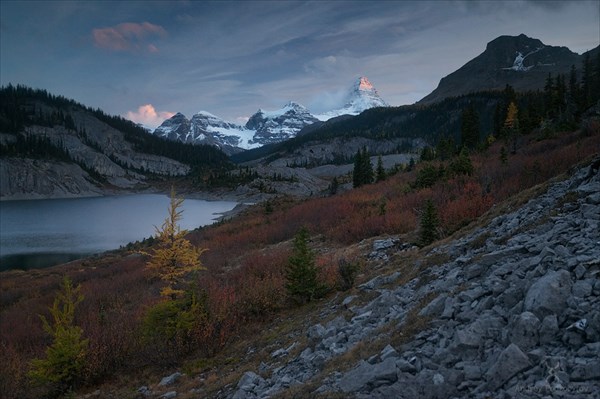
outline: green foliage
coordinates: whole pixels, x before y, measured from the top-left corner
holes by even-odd
[[[353,172],[353,187],[356,188],[366,184],[371,184],[373,181],[373,170],[369,154],[365,146],[363,149],[357,151],[355,158]]]
[[[473,149],[477,147],[479,140],[480,131],[479,126],[479,116],[477,112],[474,107],[471,105],[463,110],[461,120],[462,120],[461,127],[461,145],[466,147],[470,149]]]
[[[36,136],[32,135],[14,134],[14,141],[0,143],[0,153],[2,157],[23,157],[35,159],[43,159],[75,162],[63,145],[54,143],[47,136]]]
[[[75,311],[78,304],[84,300],[80,286],[74,287],[70,279],[65,277],[62,284],[62,291],[58,293],[50,310],[52,318],[52,325],[44,316],[40,316],[44,329],[53,339],[52,343],[46,350],[44,359],[34,359],[31,363],[31,369],[29,375],[35,383],[54,383],[58,390],[63,392],[73,387],[81,376],[85,362],[85,357],[88,346],[88,340],[82,338],[83,330],[74,324]]]
[[[435,152],[440,160],[446,160],[451,158],[455,155],[456,151],[456,146],[453,138],[451,137],[446,138],[442,137],[438,142]]]
[[[315,263],[315,255],[308,245],[309,235],[307,228],[303,228],[295,235],[293,252],[288,260],[288,264],[285,271],[286,283],[286,288],[291,298],[301,304],[320,298],[326,293],[326,286],[320,282],[318,276],[318,270]]]
[[[502,163],[503,164],[507,164],[508,160],[508,153],[505,146],[502,146],[500,150],[500,159]]]
[[[198,299],[196,295],[190,292],[186,292],[186,295],[175,300],[168,300],[162,301],[149,308],[144,317],[142,331],[143,338],[148,342],[156,341],[165,343],[169,345],[180,345],[191,340],[195,328],[205,319],[206,313],[206,296]]]
[[[439,219],[438,221],[437,211],[431,199],[428,199],[422,212],[420,224],[420,245],[425,246],[430,244],[439,238],[439,235],[437,230],[439,225]]]
[[[458,157],[455,157],[452,161],[449,166],[450,173],[456,176],[465,175],[471,176],[474,170],[472,163],[467,150],[464,146]]]
[[[431,161],[435,159],[435,151],[432,147],[427,146],[422,149],[420,156],[420,160],[423,161]]]
[[[338,287],[341,291],[345,291],[350,289],[354,286],[356,278],[360,270],[360,264],[356,262],[349,262],[345,259],[341,259],[338,264],[338,273],[340,278]]]
[[[382,181],[386,179],[386,173],[385,169],[383,165],[382,157],[378,156],[377,164],[376,169],[376,182],[378,182]]]
[[[416,180],[413,184],[413,188],[424,188],[433,186],[436,182],[443,178],[445,174],[445,169],[441,166],[436,168],[433,164],[429,163],[422,168],[418,171]]]

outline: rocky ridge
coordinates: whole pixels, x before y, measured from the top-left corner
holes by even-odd
[[[600,398],[600,260],[600,158],[592,166],[578,171],[567,180],[553,184],[545,193],[512,212],[495,218],[488,224],[459,239],[434,248],[429,255],[447,259],[404,285],[397,282],[403,277],[400,272],[378,277],[360,286],[360,291],[377,296],[365,304],[353,306],[354,297],[350,296],[323,314],[324,318],[348,308],[352,317],[339,316],[326,323],[311,325],[305,332],[307,345],[299,342],[272,352],[272,363],[262,364],[259,370],[247,371],[227,397],[234,398],[268,398],[283,392],[290,387],[316,380],[320,381],[314,395],[337,392],[347,397],[368,398],[477,398],[500,397],[538,398]],[[404,343],[394,346],[389,344],[379,353],[360,361],[348,370],[321,375],[326,363],[350,351],[359,343],[388,340],[389,331],[409,330],[415,315],[430,321],[429,326]],[[384,262],[397,251],[409,249],[395,238],[375,242],[371,257]]]

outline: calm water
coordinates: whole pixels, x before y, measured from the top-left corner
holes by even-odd
[[[73,260],[84,256],[118,248],[123,245],[154,235],[155,231],[154,226],[160,226],[167,216],[170,198],[163,195],[143,194],[139,195],[70,199],[37,200],[25,201],[5,201],[0,203],[0,271],[15,268],[29,269],[48,266]],[[205,225],[213,223],[218,214],[232,209],[237,203],[229,201],[210,201],[186,199],[182,205],[183,212],[180,227],[190,230]]]

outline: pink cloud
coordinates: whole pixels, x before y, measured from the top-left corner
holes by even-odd
[[[155,128],[161,124],[165,120],[173,116],[175,113],[167,111],[157,111],[152,104],[146,104],[138,107],[137,111],[128,111],[124,117],[136,123],[139,123],[147,127],[151,128]]]
[[[150,43],[146,44],[149,39],[158,37],[161,38],[167,36],[167,31],[161,26],[152,24],[148,22],[138,23],[127,22],[112,27],[98,28],[92,30],[92,34],[94,43],[97,47],[114,51],[133,51],[131,52],[145,51],[153,53],[158,52],[158,48],[154,44]]]

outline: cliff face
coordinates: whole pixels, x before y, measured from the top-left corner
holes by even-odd
[[[102,191],[88,174],[78,165],[68,163],[49,161],[17,158],[2,158],[0,162],[0,191],[2,199],[23,199],[79,197],[101,195]]]

